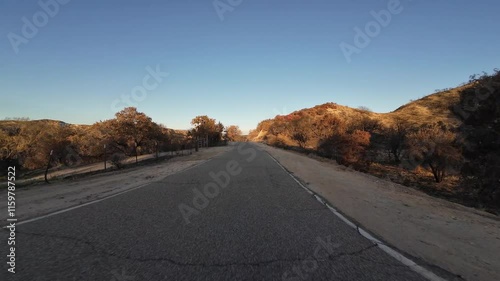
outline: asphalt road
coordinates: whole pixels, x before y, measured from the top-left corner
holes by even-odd
[[[103,280],[107,281],[144,280],[385,280],[426,280],[386,254],[347,225],[305,191],[266,153],[258,150],[248,143],[245,148],[232,150],[205,163],[142,188],[77,209],[17,226],[16,231],[16,274],[7,273],[7,231],[1,231],[1,249],[4,259],[0,280]],[[208,196],[200,195],[204,190]]]

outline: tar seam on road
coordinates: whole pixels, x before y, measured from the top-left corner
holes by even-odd
[[[25,220],[19,222],[15,225],[20,225],[43,219],[49,217],[70,211],[76,209],[106,200],[123,194],[143,187],[152,184],[152,183],[147,183],[136,187],[125,190],[111,195],[88,202],[50,213],[40,216]],[[220,155],[217,155],[194,165],[181,170],[173,174],[178,174],[203,164],[215,158]],[[4,225],[6,226],[2,226],[2,229],[4,229],[9,225]]]
[[[378,246],[380,249],[386,253],[425,278],[431,281],[447,281],[432,272],[417,264],[400,253],[388,246],[386,244],[372,236],[371,234],[355,224],[339,212],[325,200],[322,197],[311,190],[304,185],[275,158],[268,152],[266,151],[267,155],[275,162],[293,179],[304,189],[310,194],[319,202],[324,205],[329,209],[339,218],[349,226],[355,229],[362,236]]]

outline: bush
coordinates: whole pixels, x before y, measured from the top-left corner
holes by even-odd
[[[385,141],[385,145],[388,151],[393,158],[395,163],[400,163],[402,154],[405,147],[407,136],[410,132],[411,128],[409,124],[403,121],[399,120],[394,125],[384,131]]]
[[[430,168],[435,180],[437,183],[442,182],[446,175],[447,171],[451,168],[457,168],[462,162],[460,146],[454,133],[443,129],[439,126],[434,126],[422,128],[418,131],[408,135],[408,141],[409,152],[408,156],[409,160],[410,168],[415,168],[420,165]]]
[[[291,138],[298,143],[299,147],[303,149],[306,147],[306,144],[309,139],[307,134],[303,132],[297,132],[293,134],[292,134]]]
[[[322,141],[319,147],[319,153],[324,156],[335,159],[339,164],[347,166],[354,164],[358,167],[366,166],[369,162],[366,157],[366,150],[370,144],[370,139],[371,135],[367,131],[355,130],[354,132],[350,133],[335,134]]]
[[[288,148],[288,146],[285,140],[282,138],[278,136],[279,137],[272,138],[269,142],[270,145],[275,147],[282,148]]]

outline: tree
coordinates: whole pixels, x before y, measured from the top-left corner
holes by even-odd
[[[160,129],[158,125],[152,121],[152,119],[142,112],[138,112],[135,107],[128,107],[115,114],[115,119],[113,119],[109,122],[104,124],[111,133],[110,137],[114,145],[121,148],[123,152],[128,153],[134,152],[137,156],[139,149],[146,145],[148,141],[151,141],[158,137],[160,133]]]
[[[218,143],[222,140],[223,134],[225,127],[221,122],[216,123],[215,132],[213,132],[212,137],[213,142],[212,142],[214,145]]]
[[[395,124],[389,128],[385,130],[385,134],[386,140],[385,144],[390,154],[394,159],[395,163],[400,163],[402,154],[405,147],[407,136],[411,128],[409,124],[401,120],[397,120]]]
[[[204,134],[215,131],[216,121],[216,120],[205,115],[201,115],[203,116],[196,116],[196,117],[192,119],[191,123],[194,127],[196,133],[203,135]]]
[[[238,126],[234,125],[230,125],[226,130],[226,138],[230,141],[235,141],[240,140],[242,133],[242,132]]]
[[[311,136],[311,132],[312,122],[309,116],[304,116],[298,119],[294,119],[291,123],[291,139],[292,139],[297,142],[300,147],[304,149],[306,146]]]
[[[366,160],[365,153],[370,144],[370,140],[371,136],[369,132],[358,130],[351,132],[346,131],[334,134],[322,142],[318,150],[326,156],[335,159],[339,164],[347,166],[354,164],[358,164]]]
[[[296,131],[298,132],[293,133],[291,137],[292,139],[293,140],[297,142],[300,148],[304,149],[306,146],[307,142],[309,139],[308,135],[306,132],[300,131]]]
[[[407,141],[409,149],[409,160],[413,166],[420,165],[430,168],[435,180],[437,183],[442,182],[446,175],[446,172],[452,167],[458,166],[461,162],[461,150],[455,133],[445,130],[437,125],[422,128],[416,132],[408,135]]]
[[[365,106],[359,106],[358,109],[365,112],[372,112],[372,111],[369,107]]]
[[[192,119],[191,123],[195,128],[191,131],[191,135],[196,138],[203,139],[208,138],[209,145],[215,145],[219,143],[222,139],[222,134],[224,130],[224,125],[220,122],[217,123],[216,120],[205,115],[201,116],[197,116]]]

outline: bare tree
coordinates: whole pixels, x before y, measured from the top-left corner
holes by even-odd
[[[425,127],[414,133],[409,134],[407,141],[409,148],[409,159],[413,165],[421,165],[430,168],[435,180],[437,183],[442,182],[445,177],[447,172],[451,167],[458,166],[461,162],[462,158],[460,146],[459,147],[456,135],[452,132],[444,130],[439,126]]]
[[[293,140],[297,142],[300,147],[301,148],[305,148],[308,140],[309,140],[308,134],[306,132],[302,131],[296,131],[298,132],[293,133],[291,137]]]
[[[372,112],[372,111],[369,107],[365,106],[359,106],[358,109],[362,111],[368,112]]]
[[[386,141],[386,147],[396,163],[400,163],[402,154],[406,143],[408,133],[409,134],[411,126],[407,123],[403,121],[399,120],[395,124],[385,131]]]

